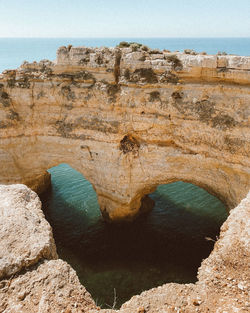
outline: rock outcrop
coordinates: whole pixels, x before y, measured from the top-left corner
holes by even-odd
[[[0,312],[22,313],[73,312],[84,312],[88,313],[92,309],[97,308],[94,302],[86,290],[80,283],[75,272],[68,264],[57,257],[56,248],[52,234],[51,227],[45,219],[41,207],[41,203],[37,195],[24,185],[0,186]]]
[[[23,313],[56,313],[60,312],[67,313],[71,312],[76,313],[82,312],[89,313],[91,309],[98,309],[90,295],[83,286],[81,286],[74,270],[65,262],[59,259],[60,260],[51,260],[40,263],[26,271],[19,274],[8,280],[4,280],[0,281],[0,312]]]
[[[235,209],[231,210],[229,217],[222,227],[220,237],[216,243],[210,256],[202,262],[198,275],[198,282],[194,284],[167,284],[144,292],[140,295],[134,296],[127,302],[123,304],[120,310],[101,309],[96,306],[90,295],[83,286],[81,286],[74,270],[65,262],[57,258],[56,251],[50,227],[44,218],[38,197],[24,185],[14,185],[10,186],[0,186],[0,221],[5,221],[1,227],[0,248],[5,253],[0,256],[1,266],[0,289],[0,313],[7,313],[48,313],[67,312],[106,313],[169,313],[178,312],[182,313],[235,312],[243,313],[249,311],[249,301],[248,294],[250,286],[249,270],[250,252],[250,193]],[[46,252],[42,256],[40,252],[47,245]],[[14,210],[16,214],[16,222],[12,216]],[[9,264],[3,268],[8,269],[2,272],[3,264]],[[17,264],[16,259],[24,261]],[[19,231],[22,224],[23,234]],[[29,237],[23,238],[26,233]]]
[[[193,183],[203,188],[223,201],[229,209],[233,208],[248,194],[250,183],[249,158],[250,152],[249,107],[250,99],[250,57],[230,56],[196,55],[153,50],[136,45],[126,48],[106,48],[94,49],[82,47],[62,47],[58,49],[56,62],[45,61],[23,64],[18,70],[6,70],[0,77],[0,182],[4,184],[23,183],[40,192],[45,189],[50,180],[45,170],[61,163],[67,163],[80,172],[91,182],[97,194],[101,210],[105,218],[112,221],[130,219],[140,214],[141,200],[159,185],[180,180]]]
[[[248,295],[250,288],[249,266],[250,256],[250,192],[245,200],[241,202],[238,207],[232,210],[230,215],[221,228],[220,238],[216,243],[212,252],[208,258],[202,262],[201,266],[198,273],[198,282],[195,284],[167,284],[144,292],[140,295],[133,297],[120,308],[119,313],[129,313],[133,312],[148,313],[166,313],[174,312],[187,313],[198,312],[203,313],[214,312],[218,313],[227,312],[248,312],[250,304]]]
[[[57,258],[56,248],[49,223],[45,219],[41,209],[41,203],[37,195],[29,189],[22,185],[18,185],[14,188],[11,186],[4,186],[0,185],[0,236],[1,240],[0,259],[0,279],[4,277],[10,277],[23,269],[37,263],[42,259],[52,259]]]

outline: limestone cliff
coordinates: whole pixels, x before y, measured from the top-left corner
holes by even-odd
[[[207,55],[195,55],[153,50],[142,47],[116,48],[102,48],[96,49],[70,46],[58,48],[56,62],[45,61],[23,64],[18,70],[6,70],[0,77],[0,182],[4,184],[24,183],[40,193],[50,181],[45,170],[61,163],[67,163],[80,172],[91,182],[97,194],[99,203],[104,217],[108,220],[132,219],[140,213],[141,200],[159,185],[180,180],[193,183],[202,187],[222,200],[230,209],[236,206],[247,194],[250,184],[249,158],[250,146],[249,114],[250,108],[250,57]]]

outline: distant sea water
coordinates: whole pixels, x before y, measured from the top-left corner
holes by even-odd
[[[135,41],[146,45],[154,49],[167,49],[172,51],[188,49],[192,49],[198,52],[206,51],[209,54],[215,54],[219,51],[224,51],[230,54],[235,54],[239,55],[250,56],[250,38],[0,38],[0,73],[5,69],[12,69],[20,66],[24,60],[30,61],[39,61],[43,59],[55,60],[56,56],[56,51],[58,47],[65,45],[97,47],[105,46],[110,47],[114,47],[122,41]]]
[[[155,202],[155,207],[150,213],[137,219],[134,223],[118,225],[111,225],[104,222],[100,213],[96,195],[90,183],[80,174],[66,164],[62,164],[48,170],[52,176],[52,188],[44,194],[41,198],[45,215],[52,227],[58,251],[59,257],[70,263],[77,273],[81,282],[92,295],[97,304],[106,307],[112,306],[116,297],[117,307],[132,296],[150,288],[158,286],[168,282],[187,283],[196,281],[197,270],[202,260],[208,256],[219,233],[220,227],[227,217],[226,209],[220,201],[202,189],[194,185],[181,182],[158,186],[157,190],[151,195]],[[59,46],[71,44],[75,46],[115,46],[121,41],[134,41],[142,43],[152,48],[166,49],[174,51],[188,48],[213,54],[219,51],[241,55],[250,55],[250,38],[196,38],[116,38],[88,39],[57,38],[53,39],[0,39],[0,70],[17,68],[24,60],[31,61],[45,59],[55,60],[56,51]],[[205,240],[206,236],[213,240]]]

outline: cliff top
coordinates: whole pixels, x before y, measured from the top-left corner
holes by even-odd
[[[187,49],[182,52],[177,51],[173,52],[167,50],[151,49],[142,45],[133,43],[129,46],[124,46],[112,48],[100,47],[102,48],[77,47],[69,46],[67,47],[63,46],[58,49],[56,63],[58,65],[85,65],[89,63],[93,66],[105,66],[115,61],[115,55],[120,54],[122,62],[132,65],[135,63],[145,66],[151,66],[160,67],[168,65],[168,63],[174,63],[177,70],[189,67],[225,68],[230,69],[250,70],[250,57],[233,55],[228,55],[223,52],[216,55],[208,55],[204,52],[198,53],[192,50]]]
[[[148,84],[179,84],[191,82],[206,82],[249,85],[250,79],[250,57],[233,55],[226,55],[222,53],[215,55],[207,55],[205,52],[198,54],[192,50],[186,50],[183,52],[171,52],[168,50],[163,50],[151,49],[145,46],[134,43],[127,46],[123,44],[117,47],[111,48],[104,47],[98,48],[63,46],[58,48],[57,53],[57,57],[54,62],[47,60],[42,60],[38,62],[29,63],[25,61],[17,70],[7,70],[0,74],[0,80],[41,80],[49,80],[56,76],[67,79],[73,79],[88,81],[105,81],[115,84],[132,84],[137,83],[138,86]]]

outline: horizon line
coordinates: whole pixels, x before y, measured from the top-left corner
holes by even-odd
[[[231,36],[219,37],[201,37],[203,36],[195,37],[175,37],[177,36],[165,37],[161,36],[157,37],[144,37],[146,36],[138,37],[131,36],[113,37],[59,37],[61,36],[55,37],[14,37],[0,36],[0,39],[213,39],[222,39],[226,38],[231,39],[239,39],[237,38],[246,39],[250,39],[250,35],[249,37],[241,36],[237,36],[229,37]]]

